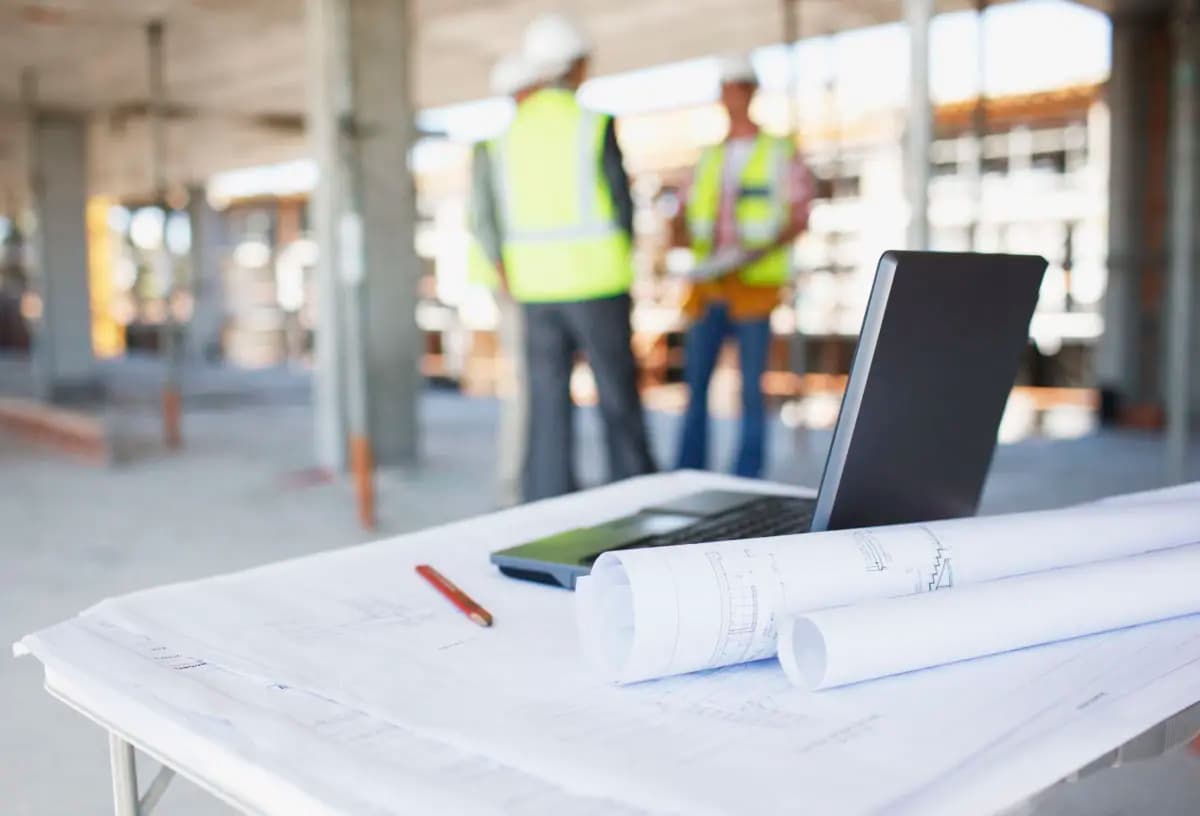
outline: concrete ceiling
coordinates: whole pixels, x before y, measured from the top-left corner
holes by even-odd
[[[20,152],[21,75],[28,70],[35,76],[39,106],[94,113],[93,187],[126,194],[144,186],[144,116],[148,94],[145,26],[160,19],[165,26],[166,88],[173,114],[169,137],[172,178],[178,182],[195,180],[220,169],[293,156],[302,151],[305,66],[303,0],[0,0],[0,165],[13,163]],[[747,49],[782,40],[783,0],[413,0],[417,24],[416,97],[426,107],[486,96],[486,77],[497,56],[516,47],[522,27],[537,11],[568,6],[587,25],[596,43],[595,73],[602,74],[717,53]],[[900,0],[799,0],[802,37],[898,20]],[[963,0],[937,0],[940,12],[973,5]],[[0,166],[0,185],[14,173]]]
[[[21,70],[32,67],[38,75],[39,95],[47,106],[94,110],[133,108],[145,101],[147,90],[144,28],[151,19],[164,21],[168,88],[173,103],[225,113],[302,112],[303,104],[304,54],[303,0],[0,0],[0,100],[17,101]],[[780,41],[782,33],[782,0],[577,0],[567,3],[539,0],[415,0],[418,35],[417,98],[422,105],[436,105],[484,96],[489,67],[500,54],[515,48],[523,25],[542,8],[568,6],[585,22],[597,44],[596,71],[605,73]],[[809,34],[864,26],[897,18],[898,0],[801,0],[802,25]]]

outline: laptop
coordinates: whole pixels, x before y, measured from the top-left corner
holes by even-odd
[[[815,499],[750,491],[710,490],[693,493],[596,526],[575,529],[493,553],[490,560],[507,576],[571,588],[602,553],[616,549],[696,543],[953,518],[975,514],[994,450],[1000,419],[1019,367],[1047,261],[1037,256],[889,251],[879,261],[818,493]]]

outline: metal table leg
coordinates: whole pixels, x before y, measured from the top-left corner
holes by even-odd
[[[150,816],[175,775],[174,769],[163,766],[148,787],[140,802],[140,816]]]
[[[115,816],[139,816],[139,800],[134,747],[115,733],[109,732],[110,759],[112,778],[114,812]]]

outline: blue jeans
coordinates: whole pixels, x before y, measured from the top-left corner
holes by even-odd
[[[742,409],[740,442],[733,472],[740,476],[761,477],[764,467],[766,424],[766,408],[760,380],[766,368],[770,338],[769,319],[738,321],[731,319],[726,304],[714,304],[709,306],[703,317],[690,328],[686,341],[684,378],[689,388],[689,400],[684,419],[677,468],[707,469],[709,416],[708,407],[708,387],[722,346],[727,336],[732,335],[737,339],[742,382],[741,395]]]

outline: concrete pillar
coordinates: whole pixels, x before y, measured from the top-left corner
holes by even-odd
[[[1168,78],[1170,49],[1166,14],[1156,13],[1114,15],[1112,33],[1112,66],[1108,92],[1110,111],[1109,231],[1108,280],[1103,307],[1105,331],[1096,350],[1096,376],[1103,395],[1104,420],[1154,427],[1161,423],[1162,364],[1161,310],[1166,255]]]
[[[1143,208],[1139,204],[1139,180],[1142,174],[1141,147],[1145,141],[1144,97],[1140,93],[1141,80],[1137,53],[1146,35],[1140,19],[1120,16],[1113,19],[1111,72],[1108,87],[1110,110],[1109,224],[1108,233],[1108,280],[1103,304],[1104,330],[1096,351],[1096,377],[1103,391],[1109,392],[1115,413],[1117,400],[1137,392],[1136,339],[1138,322],[1137,289],[1141,258]]]
[[[318,248],[314,349],[314,388],[315,450],[317,462],[328,467],[343,468],[347,460],[347,431],[345,417],[343,342],[341,335],[342,294],[337,271],[337,225],[345,181],[340,165],[338,134],[338,101],[343,94],[334,78],[340,72],[335,53],[342,52],[338,16],[340,5],[322,0],[307,0],[306,12],[307,68],[306,86],[308,111],[306,125],[312,153],[320,165],[318,181],[310,199],[310,216]]]
[[[968,246],[974,251],[979,251],[980,239],[980,229],[983,218],[983,197],[984,153],[987,125],[986,82],[986,20],[988,0],[975,0],[977,32],[976,37],[976,66],[977,94],[972,113],[970,164],[970,179],[972,187],[972,216],[968,228]]]
[[[163,319],[159,329],[159,345],[164,364],[161,400],[164,441],[167,447],[176,449],[182,446],[182,400],[179,331],[175,318],[176,275],[173,260],[167,244],[165,231],[169,209],[167,202],[167,144],[166,137],[167,101],[165,85],[164,28],[162,22],[154,20],[145,27],[148,89],[149,161],[156,203],[164,214],[162,239],[153,261],[165,282]]]
[[[33,330],[33,368],[39,396],[47,400],[68,402],[95,398],[101,391],[95,370],[92,344],[85,211],[87,195],[86,168],[86,119],[83,115],[38,113],[31,120],[31,181],[35,218],[34,284],[42,303],[42,313]]]
[[[309,129],[313,152],[320,169],[320,182],[312,200],[312,213],[319,249],[319,321],[316,340],[316,431],[318,460],[336,468],[346,463],[348,436],[366,434],[378,464],[399,464],[417,457],[420,336],[415,321],[416,291],[419,263],[414,249],[415,191],[407,160],[416,133],[411,91],[412,19],[408,0],[307,0]]]
[[[932,138],[933,118],[929,80],[929,28],[933,10],[933,0],[904,0],[904,10],[909,32],[910,52],[909,93],[906,128],[905,178],[910,209],[908,235],[908,249],[926,249],[929,244],[928,214],[930,169],[929,161]]]
[[[1200,243],[1196,234],[1200,226],[1200,59],[1200,12],[1196,0],[1177,0],[1173,32],[1173,57],[1171,99],[1170,229],[1169,268],[1165,314],[1166,322],[1165,388],[1167,433],[1167,470],[1169,482],[1185,482],[1187,475],[1187,446],[1191,421],[1192,379],[1195,365],[1193,333],[1196,304],[1197,278],[1200,274]]]
[[[191,230],[190,260],[193,307],[185,338],[185,358],[192,362],[216,361],[222,357],[221,339],[225,321],[225,307],[221,265],[227,242],[226,228],[220,214],[208,204],[203,186],[189,188],[188,213]]]

